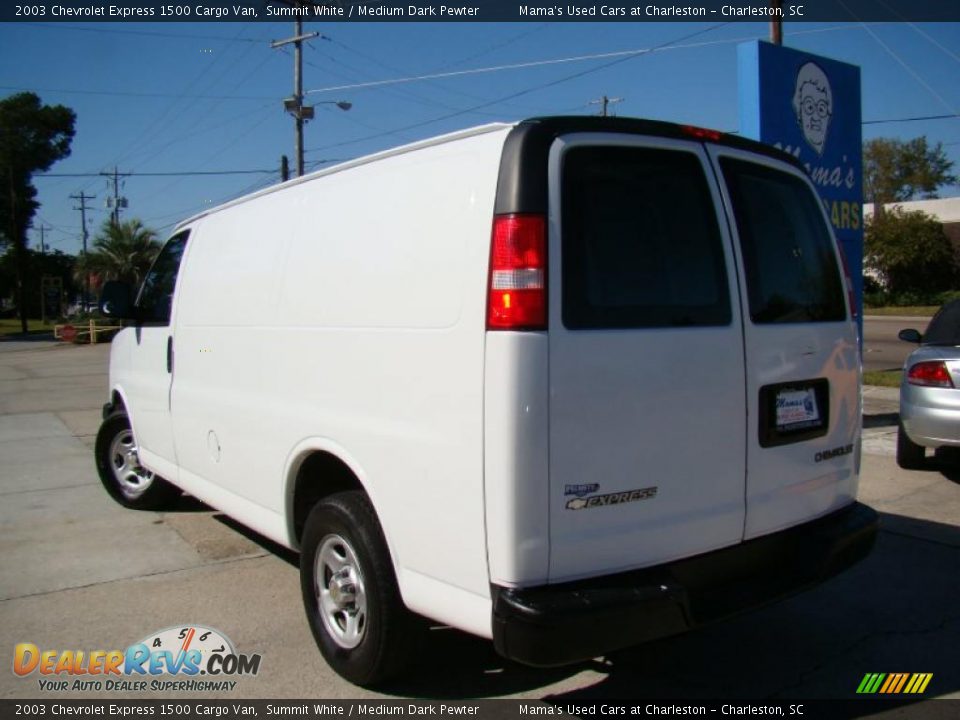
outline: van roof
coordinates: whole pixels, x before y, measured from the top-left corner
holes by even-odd
[[[502,130],[512,128],[517,123],[490,123],[418,141],[336,164],[234,199],[189,217],[175,225],[174,234],[184,227],[206,216],[260,197],[322,177],[386,158],[429,147]]]
[[[208,215],[293,186],[386,158],[479,135],[511,129],[504,148],[497,197],[497,212],[540,211],[545,210],[547,189],[536,182],[530,186],[530,173],[523,173],[526,182],[520,183],[521,168],[529,163],[545,163],[553,140],[563,134],[578,132],[613,132],[709,142],[734,147],[775,158],[804,169],[798,160],[787,153],[765,144],[730,134],[668,122],[632,118],[583,116],[547,116],[510,123],[492,123],[437,136],[340,163],[232,200],[187,218],[176,225],[174,233]]]

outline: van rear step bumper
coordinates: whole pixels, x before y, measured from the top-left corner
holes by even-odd
[[[653,568],[568,583],[521,589],[493,586],[493,635],[496,651],[504,657],[533,666],[555,666],[592,658],[608,652],[689,630],[747,609],[755,608],[814,585],[843,571],[870,554],[878,529],[878,514],[866,505],[855,503],[823,518],[730,547]]]

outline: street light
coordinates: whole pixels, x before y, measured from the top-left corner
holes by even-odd
[[[331,104],[343,111],[349,111],[352,107],[352,103],[344,100],[330,101],[320,101],[312,105],[303,105],[302,96],[287,97],[283,102],[285,111],[293,115],[297,122],[296,131],[297,170],[299,175],[303,175],[303,154],[302,131],[304,121],[313,119],[315,115],[315,105],[324,104]]]

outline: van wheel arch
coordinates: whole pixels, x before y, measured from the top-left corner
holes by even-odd
[[[370,500],[369,495],[353,469],[339,457],[328,451],[316,450],[305,455],[297,465],[293,481],[293,490],[290,509],[290,531],[291,539],[296,547],[300,546],[307,519],[313,507],[326,498],[336,493],[356,490],[362,492]]]
[[[126,403],[123,396],[119,390],[115,389],[111,394],[111,404],[113,412],[121,412],[128,415]]]

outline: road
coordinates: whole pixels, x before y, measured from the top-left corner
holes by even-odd
[[[0,649],[11,657],[15,643],[31,642],[44,649],[120,650],[163,628],[202,623],[225,632],[240,652],[262,654],[261,674],[241,680],[235,689],[209,693],[53,692],[39,690],[38,679],[0,672],[0,698],[315,698],[338,699],[384,697],[437,698],[513,697],[565,702],[623,697],[781,699],[850,698],[866,672],[932,672],[934,676],[925,697],[960,697],[960,666],[955,659],[960,636],[955,584],[960,561],[960,475],[943,468],[910,473],[895,467],[889,438],[895,427],[895,400],[887,389],[880,400],[866,398],[872,440],[863,457],[860,496],[882,514],[883,527],[873,556],[823,586],[771,606],[707,628],[565,668],[541,671],[504,662],[487,642],[441,627],[425,632],[408,677],[376,693],[354,687],[332,673],[317,652],[301,608],[296,557],[187,497],[174,512],[130,512],[109,501],[96,476],[91,452],[106,388],[107,347],[0,343],[0,548],[4,556],[0,585]],[[918,702],[924,697],[900,697],[897,704]]]
[[[873,316],[865,316],[864,321],[864,353],[863,358],[865,370],[900,370],[905,359],[916,346],[898,339],[897,335],[900,330],[906,328],[914,328],[923,333],[930,318],[916,318]]]

